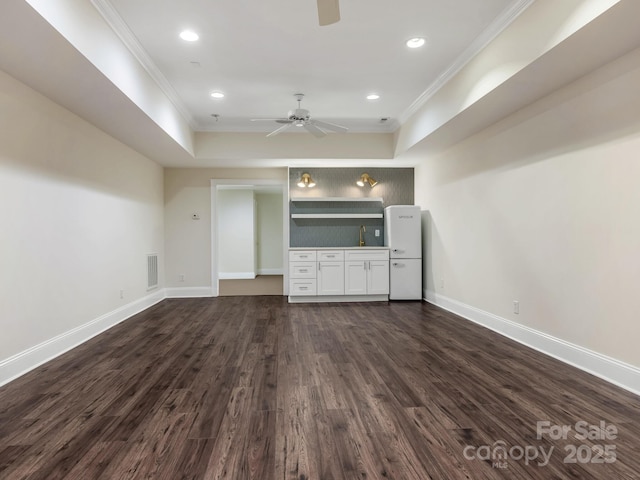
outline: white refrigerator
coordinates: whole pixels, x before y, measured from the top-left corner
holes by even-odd
[[[408,205],[387,206],[384,211],[384,244],[389,247],[390,263],[390,288],[389,299],[394,300],[421,300],[423,295],[422,290],[422,252],[421,229],[421,215],[420,206]]]

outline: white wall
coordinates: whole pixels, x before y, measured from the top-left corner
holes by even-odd
[[[0,333],[0,383],[4,380],[2,368],[8,367],[7,359],[79,327],[147,296],[146,283],[146,254],[153,252],[163,255],[163,171],[159,166],[12,78],[0,72]]]
[[[206,294],[205,290],[211,290],[211,179],[259,179],[287,181],[288,175],[286,168],[245,169],[237,168],[167,168],[165,172],[165,239],[166,259],[165,270],[167,287],[195,291]],[[192,221],[192,213],[197,213],[201,219]],[[184,275],[184,281],[180,281],[180,275]]]
[[[427,294],[453,300],[637,367],[640,363],[637,341],[640,335],[638,286],[640,282],[640,155],[640,50],[636,50],[503,120],[436,157],[426,159],[416,168],[416,203],[426,209],[425,271]],[[520,301],[520,315],[513,314],[512,300]]]
[[[282,214],[283,208],[283,194],[279,192],[277,193],[256,193],[257,211],[257,230],[258,248],[257,252],[258,268],[258,274],[273,274],[282,273],[283,267],[283,218]]]
[[[257,262],[256,235],[256,218],[257,214],[253,189],[218,189],[217,194],[218,215],[217,219],[218,227],[218,255],[219,263],[218,268],[219,278],[255,278]]]

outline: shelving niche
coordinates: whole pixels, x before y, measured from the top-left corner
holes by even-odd
[[[361,198],[341,197],[292,197],[290,202],[304,204],[320,211],[313,213],[291,213],[291,219],[383,219],[383,213],[366,213],[355,211],[349,211],[348,204],[353,204],[355,206],[361,206],[365,203],[379,204],[381,210],[383,202],[383,197],[365,197]],[[345,208],[340,207],[342,212],[329,212],[323,211],[328,203],[342,204]],[[312,206],[313,203],[318,203],[318,206]]]

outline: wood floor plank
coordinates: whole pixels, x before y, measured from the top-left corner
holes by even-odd
[[[165,300],[31,372],[0,388],[0,477],[4,480],[69,479],[258,480],[453,479],[640,479],[640,398],[623,390],[426,303],[409,302],[334,304],[288,304],[284,298],[271,297],[227,297]],[[482,455],[498,444],[509,448],[545,448],[552,452],[544,466],[510,456],[501,463]],[[574,426],[579,420],[595,425],[602,421],[619,429],[615,440],[578,439]],[[617,455],[615,463],[566,462],[571,447],[591,458],[606,443]],[[537,421],[573,427],[566,438],[537,437]]]

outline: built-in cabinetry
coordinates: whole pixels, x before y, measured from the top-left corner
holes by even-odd
[[[317,291],[316,276],[317,265],[316,262],[316,251],[289,251],[289,296],[315,296]]]
[[[321,250],[317,252],[317,296],[340,295],[344,295],[344,287],[345,283],[344,274],[344,250],[329,250],[325,251]]]
[[[389,254],[388,250],[375,250],[359,251],[350,250],[345,252],[345,295],[383,295],[389,293]]]
[[[289,302],[330,301],[388,301],[389,285],[389,251],[385,248],[361,248],[356,247],[340,249],[319,249],[289,250]]]

